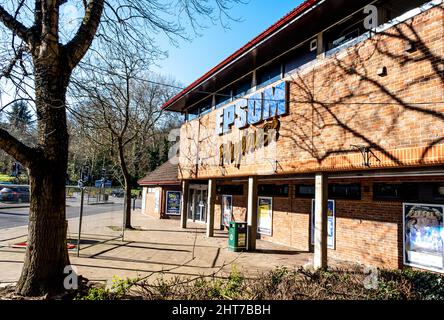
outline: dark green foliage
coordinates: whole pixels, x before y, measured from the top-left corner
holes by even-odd
[[[94,288],[85,296],[79,299],[118,299],[122,298],[156,300],[160,299],[173,300],[223,300],[227,299],[266,300],[444,300],[444,275],[408,269],[402,270],[377,270],[377,280],[371,288],[366,286],[368,275],[358,267],[350,270],[334,269],[326,271],[320,270],[316,271],[303,269],[290,270],[286,268],[279,268],[249,279],[234,268],[227,277],[201,277],[193,279],[177,277],[166,279],[162,276],[152,283],[146,281],[128,280],[123,280],[114,283],[112,290]]]
[[[7,116],[9,124],[16,128],[23,128],[28,126],[32,124],[32,114],[28,106],[25,102],[21,101],[15,103],[11,105],[11,110],[7,112]]]

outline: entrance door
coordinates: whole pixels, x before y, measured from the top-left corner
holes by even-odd
[[[195,221],[201,222],[205,223],[206,221],[207,196],[208,194],[207,190],[207,186],[190,186],[189,199],[190,206],[188,212],[188,219]]]

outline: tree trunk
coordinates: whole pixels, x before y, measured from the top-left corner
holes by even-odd
[[[125,228],[128,229],[133,229],[132,225],[131,224],[131,210],[132,204],[131,189],[131,185],[128,183],[126,177],[125,180],[125,196],[126,194],[125,201]]]
[[[37,156],[29,169],[31,194],[27,246],[25,260],[21,275],[16,288],[17,293],[27,296],[34,296],[48,294],[55,294],[63,291],[64,268],[69,264],[66,236],[67,232],[67,225],[65,207],[65,181],[67,169],[68,145],[68,136],[66,120],[65,97],[70,75],[59,66],[47,62],[46,64],[34,60],[35,70],[35,93],[37,116],[39,120]]]
[[[125,190],[124,213],[125,211],[125,222],[124,227],[127,229],[134,229],[131,225],[131,191],[130,176],[124,155],[124,146],[122,142],[122,139],[118,138],[118,144],[119,160],[122,172],[124,178]]]

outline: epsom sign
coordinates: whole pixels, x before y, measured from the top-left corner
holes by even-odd
[[[230,132],[232,125],[239,129],[244,129],[250,125],[254,125],[264,121],[287,113],[287,86],[286,82],[282,82],[274,86],[267,88],[261,92],[258,92],[248,97],[239,99],[238,101],[220,110],[216,114],[216,134],[221,135]]]

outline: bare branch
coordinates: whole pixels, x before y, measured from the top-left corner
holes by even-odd
[[[36,154],[35,150],[27,146],[8,133],[6,130],[0,128],[0,148],[20,162],[24,165],[29,168],[34,160],[35,162]]]
[[[20,37],[21,39],[29,44],[31,34],[30,29],[25,26],[5,10],[3,6],[0,5],[0,21],[10,30],[16,35]]]
[[[86,9],[83,21],[76,34],[72,40],[65,46],[65,50],[68,64],[69,64],[70,68],[74,68],[80,61],[86,53],[90,46],[98,29],[104,6],[104,0],[90,0]]]

